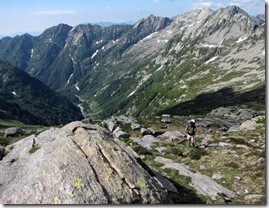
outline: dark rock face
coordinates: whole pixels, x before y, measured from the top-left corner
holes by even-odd
[[[22,129],[14,127],[11,128],[9,128],[5,130],[5,137],[13,136],[17,136],[21,134],[23,134],[26,132],[22,130]]]
[[[53,128],[42,133],[35,137],[34,135],[19,141],[13,145],[14,148],[0,162],[0,200],[1,204],[157,204],[172,203],[166,187],[167,180],[163,178],[159,180],[161,176],[157,177],[151,169],[143,163],[137,154],[118,139],[112,137],[112,135],[97,125],[90,125],[79,122],[73,122],[60,129]],[[36,151],[29,151],[33,149],[33,138],[35,142]],[[163,179],[166,183],[162,184]]]

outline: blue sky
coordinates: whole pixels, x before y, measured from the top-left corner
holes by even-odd
[[[221,7],[225,7],[233,4],[240,7],[251,15],[257,15],[265,12],[265,0],[134,0],[52,0],[0,0],[0,35],[11,35],[28,32],[28,33],[41,32],[48,28],[56,25],[60,23],[64,23],[73,26],[83,23],[92,22],[97,22],[106,21],[118,23],[131,21],[135,21],[148,16],[151,14],[158,16],[172,17],[189,11],[193,9],[199,9],[207,7],[215,10]]]

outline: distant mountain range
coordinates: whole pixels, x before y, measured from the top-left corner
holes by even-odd
[[[115,25],[132,25],[136,23],[133,21],[129,21],[127,22],[120,23],[108,22],[91,22],[90,24],[94,25],[98,25],[102,27],[107,27]]]
[[[26,123],[24,124],[54,125],[65,124],[74,120],[81,120],[83,117],[79,108],[75,106],[65,98],[58,95],[39,80],[33,78],[23,71],[11,65],[7,62],[0,60],[0,118],[6,120],[16,120]]]
[[[85,111],[95,118],[104,118],[114,114],[122,113],[137,116],[151,116],[166,112],[181,114],[181,104],[193,101],[200,96],[217,94],[228,91],[235,95],[230,99],[228,94],[222,96],[223,100],[219,105],[238,104],[237,95],[248,92],[258,90],[264,97],[265,73],[265,15],[260,15],[254,18],[238,7],[230,6],[214,11],[208,9],[194,10],[171,19],[167,18],[151,16],[143,19],[132,25],[115,25],[103,27],[96,25],[86,24],[73,27],[63,24],[45,30],[41,35],[34,37],[28,34],[11,38],[4,38],[0,40],[0,58],[9,62],[42,81],[51,88],[68,96],[79,96]],[[201,106],[200,113],[208,106]],[[255,98],[249,100],[250,104],[255,102]],[[189,112],[193,110],[183,108]],[[200,104],[196,103],[192,108]],[[218,101],[214,101],[216,106]]]

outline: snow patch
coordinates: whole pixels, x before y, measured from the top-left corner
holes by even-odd
[[[76,84],[75,87],[78,91],[80,91],[80,87],[79,89],[78,84]]]
[[[243,41],[247,39],[247,37],[243,38],[240,37],[236,42],[237,43],[243,42]]]
[[[159,67],[155,72],[156,72],[160,71],[163,67],[163,65]]]
[[[31,49],[31,59],[33,56],[34,49]]]
[[[92,59],[96,56],[99,51],[98,48],[92,56],[91,59]]]
[[[216,56],[212,58],[206,62],[204,63],[207,64],[213,61],[219,57],[217,56]]]
[[[133,92],[132,92],[127,96],[128,98],[133,95],[136,91],[135,89]]]
[[[158,33],[159,32],[155,32],[147,36],[143,39],[142,40],[142,41],[153,38],[154,35]]]
[[[215,45],[203,44],[202,47],[213,48],[220,47],[217,45]]]
[[[220,41],[220,46],[221,46],[224,40],[223,38],[221,42]]]
[[[101,41],[96,41],[96,44],[99,44],[103,42],[103,39],[99,40]]]
[[[67,82],[66,85],[68,85],[69,84],[72,77],[73,77],[74,73],[72,73],[69,77]]]

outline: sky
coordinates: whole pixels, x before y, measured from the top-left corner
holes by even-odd
[[[42,32],[48,28],[63,23],[73,26],[80,24],[96,22],[105,22],[122,23],[130,21],[135,22],[152,14],[156,16],[169,17],[173,17],[187,12],[193,9],[211,8],[214,11],[222,7],[226,7],[230,5],[237,5],[251,15],[264,14],[265,12],[265,0],[134,0],[52,0],[0,0],[0,36],[13,36],[17,34],[29,33],[34,35]]]

